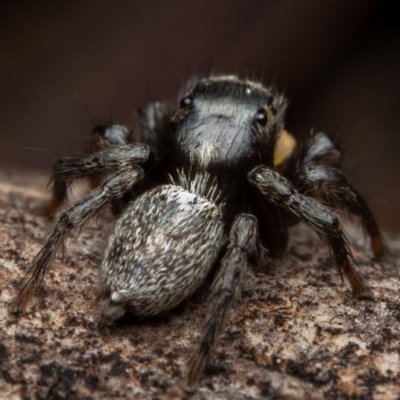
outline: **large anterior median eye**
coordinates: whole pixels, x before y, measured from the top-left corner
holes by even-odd
[[[191,105],[192,105],[193,101],[192,97],[191,96],[187,96],[183,98],[182,98],[180,102],[180,106],[181,108],[185,108]]]
[[[268,118],[267,113],[264,108],[262,108],[258,110],[256,114],[255,119],[258,124],[262,126],[266,126],[267,122],[268,122]]]

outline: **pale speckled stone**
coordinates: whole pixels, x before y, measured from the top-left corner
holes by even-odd
[[[53,225],[46,220],[42,211],[49,194],[45,191],[46,181],[42,174],[10,173],[1,172],[0,177],[0,325],[0,399],[36,398],[109,399],[113,398],[162,399],[178,398],[178,386],[191,351],[199,334],[199,328],[206,309],[207,288],[203,289],[185,304],[161,318],[136,321],[130,316],[111,328],[98,323],[99,310],[98,265],[107,235],[112,226],[112,219],[108,211],[88,224],[79,235],[75,232],[66,244],[64,260],[58,257],[41,287],[30,302],[26,313],[18,317],[7,314],[7,306],[27,267]],[[327,249],[316,236],[301,227],[295,229],[286,255],[267,269],[249,269],[242,297],[232,313],[195,399],[339,399],[343,398],[394,399],[400,397],[400,246],[398,241],[391,240],[392,255],[382,262],[373,261],[369,249],[352,249],[363,274],[374,287],[375,301],[358,301],[352,298],[348,286],[342,286],[337,272],[330,262]],[[83,184],[78,192],[85,193]],[[351,243],[365,243],[357,239]]]

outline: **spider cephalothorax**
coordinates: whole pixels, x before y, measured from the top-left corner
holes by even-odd
[[[306,222],[329,246],[341,277],[348,279],[356,297],[369,297],[372,293],[353,267],[350,249],[338,219],[332,208],[323,204],[342,209],[358,216],[371,240],[374,255],[381,256],[384,250],[380,232],[367,203],[348,182],[341,168],[341,152],[328,135],[321,133],[310,135],[296,150],[294,138],[284,130],[285,98],[258,83],[229,76],[193,80],[185,90],[175,111],[171,112],[163,102],[153,102],[138,110],[143,143],[134,143],[126,127],[116,124],[103,125],[95,128],[86,147],[86,154],[63,158],[57,161],[53,175],[53,197],[46,211],[54,213],[65,200],[68,186],[74,179],[89,178],[95,190],[65,210],[45,245],[34,260],[18,294],[11,306],[12,311],[22,311],[34,287],[41,281],[69,231],[80,226],[109,202],[118,220],[110,236],[100,269],[105,298],[101,308],[101,319],[111,324],[129,310],[138,317],[157,315],[168,311],[189,297],[205,280],[214,265],[216,270],[211,290],[209,311],[205,319],[200,343],[191,359],[184,385],[185,391],[195,390],[212,349],[224,324],[229,309],[240,292],[241,282],[249,260],[267,263],[269,258],[278,256],[285,250],[288,240],[288,227],[298,222]]]
[[[244,210],[243,202],[248,203],[249,188],[247,178],[248,172],[258,165],[262,164],[273,166],[274,149],[278,134],[282,130],[286,102],[283,97],[254,82],[239,80],[235,77],[222,77],[193,82],[180,102],[180,107],[172,116],[170,134],[164,138],[166,150],[164,165],[173,175],[178,165],[196,175],[205,171],[218,178],[218,185],[227,203],[223,212],[231,223],[236,213]]]

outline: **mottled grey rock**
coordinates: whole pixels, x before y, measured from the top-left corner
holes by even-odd
[[[7,308],[29,264],[54,224],[46,220],[43,209],[49,196],[45,189],[47,180],[38,174],[1,172],[0,177],[0,399],[38,398],[109,399],[113,398],[164,399],[179,398],[179,385],[185,370],[185,365],[195,344],[207,304],[208,284],[203,287],[194,297],[173,311],[159,318],[146,320],[136,320],[130,315],[111,328],[99,323],[99,264],[106,239],[113,225],[111,214],[105,211],[67,241],[63,260],[60,254],[40,288],[29,303],[27,312],[19,316],[10,315]],[[351,227],[353,252],[362,274],[372,284],[375,297],[373,301],[359,301],[353,298],[348,285],[342,285],[337,272],[330,260],[327,247],[306,228],[296,227],[286,255],[267,268],[249,268],[242,298],[232,311],[211,363],[202,380],[200,389],[194,397],[198,399],[330,399],[353,398],[396,399],[400,394],[400,240],[389,240],[392,255],[380,262],[373,260],[367,243]],[[80,185],[79,194],[85,193],[85,185]]]

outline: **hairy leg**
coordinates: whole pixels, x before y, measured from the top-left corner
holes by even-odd
[[[186,392],[194,392],[198,386],[199,380],[226,320],[228,312],[233,303],[238,296],[243,275],[245,274],[247,263],[247,255],[255,251],[258,236],[257,221],[254,216],[246,214],[239,214],[236,217],[230,232],[230,241],[212,286],[212,290],[209,301],[210,305],[208,312],[203,323],[203,329],[198,346],[189,363],[188,372],[183,387]]]
[[[60,246],[63,242],[70,231],[83,225],[89,218],[93,216],[105,205],[110,202],[113,198],[122,196],[122,194],[131,189],[144,175],[143,170],[138,166],[132,166],[112,175],[103,183],[101,187],[95,190],[71,206],[63,212],[58,222],[49,238],[44,246],[33,261],[22,283],[21,288],[9,307],[12,312],[19,312],[23,310],[32,293],[33,289],[38,285],[45,275],[52,263]]]
[[[334,207],[346,211],[359,217],[363,226],[365,232],[370,236],[372,251],[376,257],[381,257],[384,253],[384,245],[378,225],[371,210],[366,201],[348,181],[345,174],[341,168],[340,160],[341,156],[340,150],[332,141],[328,136],[322,133],[318,133],[310,138],[304,151],[297,164],[297,168],[293,177],[293,182],[300,192],[308,196],[319,198]]]
[[[90,154],[97,153],[111,147],[127,145],[130,141],[130,131],[123,125],[112,123],[99,125],[94,127],[90,136],[84,147],[84,154]],[[97,175],[93,175],[88,178],[89,182],[90,188],[94,189],[98,187],[105,178],[99,174]]]
[[[99,152],[112,147],[121,146],[128,144],[130,134],[128,130],[125,126],[119,124],[109,123],[111,124],[96,125],[93,129],[89,138],[84,147],[84,153],[88,155]],[[53,186],[52,190],[53,194],[52,198],[46,208],[47,215],[51,216],[61,207],[67,198],[69,184],[73,181],[67,181],[59,178],[53,173]],[[95,174],[89,177],[89,183],[91,188],[93,189],[99,186],[103,179],[102,174]],[[57,160],[56,164],[61,160]]]
[[[67,195],[67,187],[76,179],[95,177],[96,181],[100,177],[106,176],[115,172],[122,166],[142,163],[148,160],[149,156],[149,146],[141,143],[133,143],[122,146],[114,146],[95,154],[70,156],[57,160],[54,167],[52,179],[53,181],[53,196],[46,209],[48,215],[54,214],[64,202]]]
[[[317,198],[321,198],[336,208],[342,209],[359,217],[365,232],[370,236],[372,251],[376,257],[381,257],[384,253],[384,245],[380,231],[372,212],[364,198],[349,184],[343,172],[339,169],[315,165],[304,166],[296,178],[296,186],[300,191],[306,195]]]
[[[299,220],[304,222],[317,232],[322,239],[330,246],[332,252],[342,280],[345,274],[352,287],[354,294],[359,297],[371,297],[371,292],[369,288],[351,265],[352,255],[337,216],[328,208],[322,205],[316,200],[299,193],[287,179],[283,177],[278,173],[264,166],[259,166],[250,172],[248,176],[249,181],[259,190],[266,199],[277,207],[282,209],[287,215],[295,220]]]
[[[157,157],[157,150],[161,132],[165,131],[165,126],[169,123],[170,119],[170,114],[166,105],[164,102],[156,101],[147,104],[137,110],[138,119],[142,135],[143,141],[150,145],[152,151]]]

